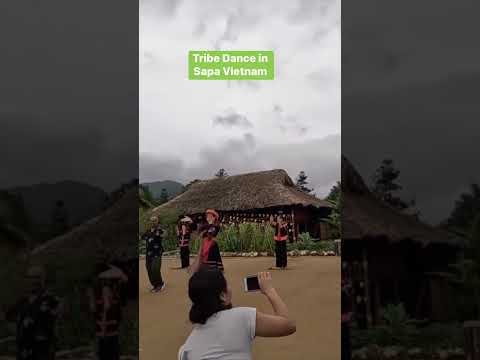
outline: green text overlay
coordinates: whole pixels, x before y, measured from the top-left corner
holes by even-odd
[[[188,58],[188,71],[190,80],[274,80],[274,56],[273,51],[189,51]]]

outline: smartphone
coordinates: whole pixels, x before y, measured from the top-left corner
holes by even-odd
[[[260,291],[260,288],[258,279],[257,275],[252,275],[244,278],[244,288],[246,292],[249,292]]]

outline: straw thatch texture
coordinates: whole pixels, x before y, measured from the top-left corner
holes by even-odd
[[[330,203],[298,190],[292,180],[284,170],[271,170],[200,181],[192,183],[187,190],[170,201],[154,209],[154,213],[167,209],[173,209],[188,214],[195,214],[204,212],[208,208],[213,208],[219,211],[242,211],[267,208],[289,206],[312,206],[318,208],[331,208]]]
[[[393,242],[404,240],[410,240],[421,243],[425,246],[432,243],[455,245],[460,245],[463,241],[457,237],[445,231],[423,223],[419,221],[412,216],[400,212],[379,200],[371,193],[359,174],[348,160],[342,156],[342,230],[344,239],[363,239],[367,238],[376,239],[387,239]]]
[[[138,240],[135,235],[138,231],[138,189],[133,189],[129,191],[111,207],[99,216],[73,229],[67,233],[51,240],[44,244],[34,249],[32,253],[33,258],[45,260],[50,263],[54,263],[63,259],[73,259],[78,260],[82,258],[91,260],[98,259],[102,256],[108,255],[113,258],[126,257],[138,257]]]

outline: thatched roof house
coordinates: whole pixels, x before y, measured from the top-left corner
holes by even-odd
[[[200,180],[190,184],[184,192],[168,202],[154,209],[153,214],[159,214],[165,210],[175,210],[181,213],[192,215],[203,213],[207,208],[213,208],[220,212],[275,212],[281,210],[287,214],[294,213],[295,221],[298,226],[297,232],[315,232],[315,224],[319,216],[326,216],[332,207],[330,203],[314,196],[303,192],[297,189],[294,183],[285,170],[275,169],[277,170],[263,171],[206,180]]]
[[[130,257],[135,258],[138,254],[138,241],[135,235],[138,231],[138,189],[133,189],[129,191],[110,208],[100,215],[84,223],[65,234],[53,239],[42,245],[34,249],[31,254],[33,258],[39,261],[50,263],[65,262],[75,259],[75,262],[83,260],[87,261],[98,260],[101,256],[108,254],[112,257]]]
[[[380,320],[380,309],[388,304],[402,302],[410,314],[419,318],[428,317],[435,320],[449,319],[452,315],[449,311],[450,306],[446,283],[431,278],[430,273],[447,271],[450,263],[454,262],[457,254],[463,242],[458,237],[443,230],[423,223],[411,215],[401,213],[375,197],[370,191],[359,174],[344,156],[342,162],[342,245],[343,277],[353,279],[356,299],[365,299],[359,305],[355,304],[359,326],[364,327],[370,321],[375,324]]]
[[[198,181],[190,185],[185,192],[154,210],[172,208],[188,214],[202,213],[206,208],[214,208],[219,211],[244,211],[252,209],[291,206],[299,206],[321,208],[331,208],[330,203],[298,190],[292,180],[284,170],[270,170],[212,179],[210,180]]]
[[[414,217],[410,215],[402,213],[376,198],[370,191],[359,174],[348,160],[344,156],[342,159],[342,183],[343,209],[342,214],[343,238],[348,239],[360,239],[364,238],[377,239],[382,239],[394,242],[405,240],[411,240],[420,243],[424,246],[437,243],[455,245],[459,245],[463,242],[455,235],[438,228],[422,223]]]

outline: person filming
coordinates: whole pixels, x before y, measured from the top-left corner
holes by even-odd
[[[272,307],[273,314],[262,313],[251,307],[232,307],[232,292],[222,272],[218,269],[202,268],[190,278],[188,290],[192,305],[189,315],[190,321],[194,324],[194,328],[183,346],[179,350],[178,360],[220,359],[225,360],[252,360],[251,346],[255,337],[279,337],[291,335],[296,331],[295,321],[291,318],[287,307],[273,286],[271,275],[267,272],[258,273],[258,280],[261,292],[269,301]]]

